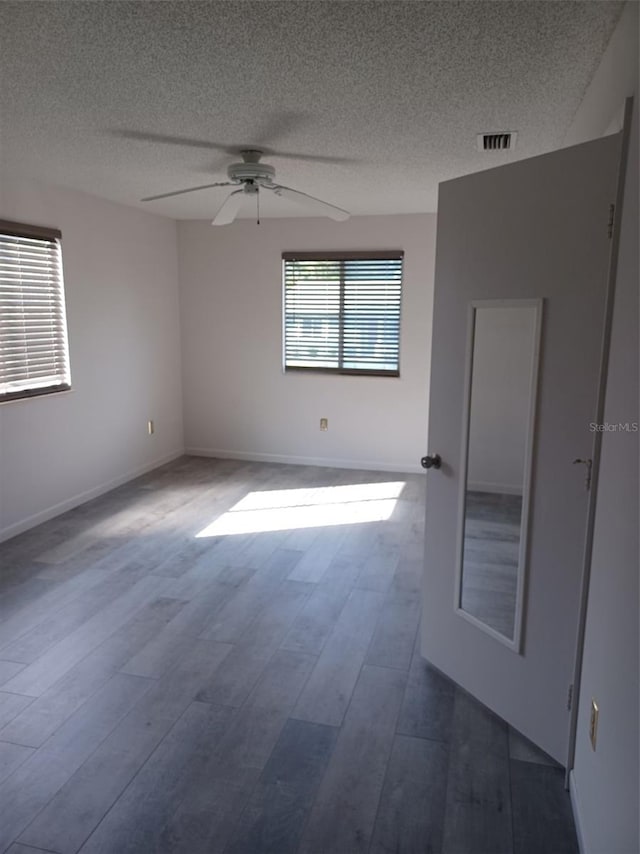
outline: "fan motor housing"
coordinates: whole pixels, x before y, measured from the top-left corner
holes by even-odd
[[[272,182],[275,176],[275,168],[267,164],[261,163],[240,162],[231,164],[228,168],[227,173],[230,180],[241,182],[247,181],[268,182]]]

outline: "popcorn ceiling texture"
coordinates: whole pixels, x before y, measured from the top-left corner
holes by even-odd
[[[224,169],[235,157],[219,150],[118,137],[115,132],[124,130],[190,138],[232,147],[265,146],[277,152],[264,159],[277,168],[277,180],[360,214],[416,213],[436,210],[438,181],[560,147],[624,6],[618,2],[530,2],[526,0],[491,2],[326,2],[290,0],[283,2],[169,2],[0,2],[0,165],[14,174],[24,174],[135,206],[140,197],[227,178]],[[146,209],[178,218],[210,218],[227,194],[223,187],[147,204]],[[517,130],[516,152],[483,154],[476,150],[476,133],[489,130]],[[274,197],[262,201],[264,215],[304,215],[298,206]],[[351,163],[331,164],[278,157],[277,150],[352,159]]]

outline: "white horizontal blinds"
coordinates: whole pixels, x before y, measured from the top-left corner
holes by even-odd
[[[388,259],[382,258],[367,260],[347,260],[343,262],[344,276],[343,339],[343,368],[397,373],[399,368],[399,347],[402,258]]]
[[[323,257],[283,254],[285,300],[285,369],[311,369],[349,373],[366,373],[398,375],[401,295],[403,255],[399,252],[328,255]]]
[[[285,366],[290,367],[311,367],[329,369],[339,368],[340,338],[340,316],[341,262],[320,260],[285,260],[284,284],[285,290]]]
[[[60,240],[58,232],[0,221],[0,402],[70,388],[70,383]]]

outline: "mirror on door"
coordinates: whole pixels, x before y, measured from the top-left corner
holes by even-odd
[[[462,475],[461,482],[456,608],[459,613],[518,652],[520,645],[527,546],[527,525],[542,307],[542,300],[474,301],[470,310]]]

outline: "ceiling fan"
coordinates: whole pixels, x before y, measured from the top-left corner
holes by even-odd
[[[275,168],[269,164],[261,162],[262,150],[252,148],[239,151],[243,161],[233,163],[227,168],[228,181],[212,183],[147,197],[140,201],[147,202],[220,186],[238,186],[225,200],[212,221],[212,225],[224,225],[233,222],[247,197],[254,197],[258,206],[260,192],[266,190],[302,205],[319,214],[327,216],[337,221],[343,221],[349,218],[350,214],[341,208],[294,189],[275,183]]]

